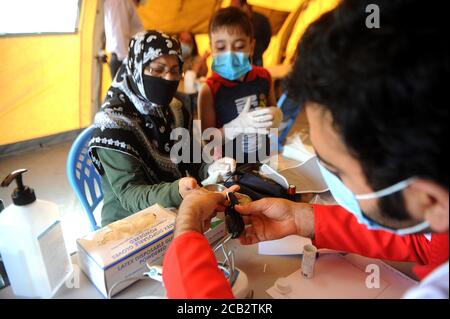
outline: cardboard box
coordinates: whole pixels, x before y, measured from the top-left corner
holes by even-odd
[[[147,271],[147,262],[154,264],[162,264],[162,258],[172,239],[175,221],[175,213],[156,204],[148,208],[123,219],[110,224],[77,240],[79,266],[101,293],[107,298],[108,292],[114,284],[123,281],[115,286],[112,292],[112,296],[138,280],[136,277],[140,276]]]
[[[156,204],[151,207],[108,225],[77,240],[79,266],[101,293],[107,298],[109,290],[117,283],[122,282],[114,287],[111,296],[116,294],[138,280],[137,277],[148,271],[147,264],[162,264],[163,256],[173,238],[173,233],[175,222],[176,210],[168,210]],[[212,245],[225,236],[225,222],[219,218],[213,218],[210,229],[206,231],[204,235]]]
[[[223,238],[224,237],[226,233],[226,229],[224,220],[214,217],[211,221],[211,227],[204,234],[205,236],[208,240],[211,246],[214,247],[214,245],[218,240]]]

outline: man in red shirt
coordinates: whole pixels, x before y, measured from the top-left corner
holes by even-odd
[[[288,85],[289,95],[300,100],[305,106],[310,128],[310,138],[319,160],[321,172],[339,206],[327,206],[296,203],[281,199],[267,198],[236,208],[243,215],[247,228],[240,238],[241,244],[253,244],[261,241],[277,239],[293,234],[311,238],[318,248],[328,248],[356,253],[366,256],[386,259],[417,262],[416,273],[423,281],[406,297],[425,298],[448,298],[448,234],[449,222],[448,155],[443,153],[447,146],[448,126],[448,100],[449,50],[442,20],[435,17],[436,13],[417,0],[383,2],[381,28],[373,29],[366,26],[366,6],[378,2],[344,0],[336,9],[323,15],[307,29],[299,45],[297,58]],[[224,194],[199,190],[184,199],[177,217],[174,240],[166,254],[164,261],[163,277],[168,297],[181,298],[233,298],[230,286],[221,272],[206,239],[202,235],[211,217],[225,202]],[[425,233],[432,233],[431,242],[426,238]]]

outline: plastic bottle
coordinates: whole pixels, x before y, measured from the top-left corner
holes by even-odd
[[[292,184],[290,184],[288,188],[287,195],[288,195],[288,199],[295,202],[296,200],[296,186]]]
[[[16,180],[18,186],[11,195],[13,203],[0,213],[0,251],[13,292],[17,296],[32,298],[51,298],[71,275],[73,270],[69,255],[65,246],[57,205],[53,203],[37,199],[33,189],[23,185],[22,176],[27,170],[21,169],[13,172],[1,183],[1,187],[7,187],[12,181]]]

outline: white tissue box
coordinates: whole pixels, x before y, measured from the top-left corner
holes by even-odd
[[[139,276],[147,271],[146,263],[161,264],[162,258],[172,239],[175,221],[175,213],[156,204],[151,207],[108,225],[77,240],[79,266],[101,293],[107,298],[108,292],[115,283],[130,278]],[[130,279],[116,286],[113,290],[111,296],[117,293],[138,280]]]
[[[207,230],[204,234],[211,246],[215,243],[220,239],[221,239],[225,236],[226,230],[225,223],[223,219],[220,219],[216,217],[214,217],[211,221],[211,228]]]

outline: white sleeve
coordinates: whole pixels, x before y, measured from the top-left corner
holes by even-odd
[[[131,37],[130,26],[129,8],[126,6],[129,4],[129,0],[105,0],[104,7],[104,18],[106,42],[106,48],[108,52],[115,53],[119,60],[124,60],[128,53],[128,44]]]
[[[407,291],[403,298],[406,299],[449,299],[449,263],[447,262],[435,269],[435,270],[425,278],[423,280],[418,286],[411,289]]]
[[[131,33],[130,35],[131,37],[138,32],[143,31],[144,31],[144,28],[136,9],[132,4],[130,12],[130,19]]]

